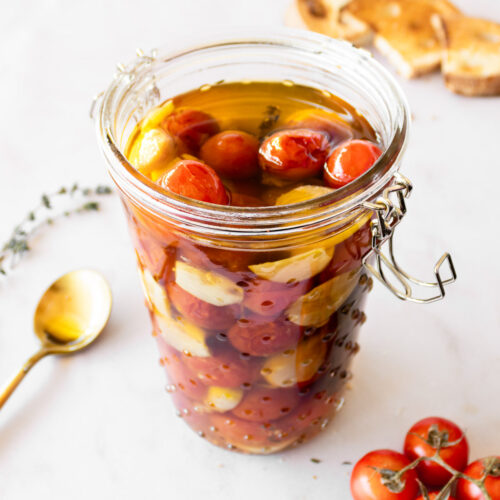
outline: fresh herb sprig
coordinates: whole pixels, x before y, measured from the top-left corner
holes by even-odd
[[[80,187],[77,183],[70,187],[62,187],[57,191],[51,194],[43,194],[38,205],[26,215],[22,221],[14,228],[7,242],[0,249],[0,275],[7,275],[30,249],[30,240],[42,227],[53,224],[55,220],[61,217],[68,217],[73,214],[99,210],[99,204],[94,198],[112,193],[112,188],[100,184],[96,188]]]

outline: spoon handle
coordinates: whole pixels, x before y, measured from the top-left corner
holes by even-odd
[[[37,362],[48,354],[47,350],[42,349],[29,358],[25,363],[21,369],[4,388],[0,391],[0,410],[5,403],[9,398],[14,391],[30,370]]]

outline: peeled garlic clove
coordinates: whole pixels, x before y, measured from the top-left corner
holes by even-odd
[[[303,202],[328,194],[333,192],[334,190],[325,186],[315,185],[303,185],[294,188],[278,197],[274,205],[285,205]]]
[[[331,315],[339,308],[352,292],[356,286],[359,270],[355,270],[337,276],[318,286],[298,299],[287,309],[286,314],[289,320],[298,325],[308,327],[319,327],[326,324]]]
[[[243,397],[243,391],[239,389],[231,389],[222,387],[210,386],[204,401],[206,406],[211,409],[218,412],[224,412],[232,410],[238,406]]]
[[[175,268],[175,275],[176,283],[187,292],[200,299],[210,304],[217,306],[223,306],[241,303],[244,297],[244,290],[229,279],[222,275],[211,271],[204,271],[177,260]]]
[[[322,341],[323,335],[317,334],[304,340],[293,350],[286,351],[270,358],[266,361],[261,370],[261,373],[268,383],[276,387],[287,387],[309,381],[313,378],[324,361],[327,353],[327,347],[326,343]]]
[[[206,334],[204,330],[187,321],[182,318],[176,319],[169,317],[164,317],[157,314],[155,320],[161,335],[166,342],[177,350],[196,357],[209,357],[211,354],[206,342]]]
[[[302,281],[310,278],[321,272],[328,264],[332,258],[334,253],[334,247],[325,248],[320,247],[293,256],[282,260],[248,266],[250,270],[260,277],[274,282],[287,283],[291,281]]]
[[[129,161],[142,173],[147,174],[168,164],[176,155],[176,148],[174,139],[167,133],[163,129],[155,128],[140,134],[131,151],[129,157]]]
[[[144,269],[143,271],[139,270],[141,281],[145,295],[152,309],[153,309],[160,315],[166,317],[170,317],[170,310],[168,298],[164,288],[156,281],[151,273],[148,269]]]

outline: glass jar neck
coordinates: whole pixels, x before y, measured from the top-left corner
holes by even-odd
[[[356,49],[349,44],[311,33],[283,29],[265,33],[254,30],[173,54],[166,49],[158,50],[154,57],[142,56],[123,68],[104,94],[97,119],[98,136],[111,176],[124,195],[138,205],[172,224],[195,234],[234,239],[257,237],[270,240],[279,240],[303,237],[304,233],[324,230],[357,218],[366,210],[362,204],[376,197],[390,181],[399,168],[400,159],[405,148],[409,125],[407,104],[393,77],[364,50]],[[372,168],[352,183],[327,195],[305,202],[287,206],[254,208],[226,207],[199,202],[166,192],[137,171],[128,161],[123,152],[129,136],[134,126],[150,108],[175,95],[220,80],[235,81],[248,79],[249,74],[257,80],[291,81],[331,92],[353,105],[374,126],[385,151]]]

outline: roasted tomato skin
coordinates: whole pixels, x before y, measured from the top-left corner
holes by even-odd
[[[169,132],[174,137],[180,154],[188,154],[197,155],[203,143],[211,136],[218,133],[220,129],[218,124],[214,118],[209,114],[199,110],[188,108],[180,108],[169,115],[163,122],[163,128]]]
[[[242,358],[236,351],[222,350],[214,353],[212,357],[199,357],[183,355],[183,360],[190,369],[205,385],[209,385],[232,388],[237,388],[246,385],[251,385],[259,375],[260,365],[260,361],[254,358]]]
[[[325,133],[306,129],[293,129],[277,132],[268,137],[261,145],[259,153],[259,162],[262,169],[281,178],[298,181],[319,174],[323,168],[328,153],[329,143]]]
[[[330,141],[335,144],[351,139],[353,134],[352,131],[346,124],[342,123],[336,114],[319,109],[310,108],[293,113],[289,118],[285,125],[286,128],[303,128],[322,132],[327,134]]]
[[[225,330],[235,323],[239,311],[238,307],[233,305],[225,306],[216,306],[208,303],[194,296],[180,287],[175,283],[169,283],[167,287],[168,295],[176,309],[187,319],[198,326],[210,330]]]
[[[204,143],[201,149],[200,154],[201,159],[213,168],[220,175],[232,179],[246,179],[254,177],[259,173],[258,156],[260,143],[256,137],[245,132],[228,130],[221,132],[213,136]]]
[[[484,496],[478,487],[472,483],[464,479],[459,479],[457,486],[457,500],[484,500]],[[464,469],[464,474],[474,479],[479,479],[484,475],[485,469],[485,461],[489,459],[482,459],[473,462]],[[492,500],[500,500],[500,476],[488,476],[485,481],[485,486]],[[499,464],[498,470],[500,471],[500,456],[496,457]]]
[[[177,194],[196,200],[221,205],[228,205],[230,201],[228,194],[221,180],[213,169],[207,165],[199,161],[193,160],[180,160],[156,182],[165,189]]]
[[[452,446],[443,447],[440,452],[440,456],[448,465],[461,472],[467,465],[469,450],[468,442],[461,429],[454,423],[446,419],[439,417],[430,417],[419,421],[411,427],[406,436],[404,447],[404,454],[412,461],[424,456],[430,457],[436,454],[436,449],[427,443],[429,434],[435,427],[438,431],[448,433],[448,439],[449,443],[458,442]],[[429,461],[423,461],[417,467],[417,473],[422,482],[430,487],[437,488],[443,487],[451,478],[451,474],[436,463]]]
[[[244,420],[256,422],[267,422],[281,418],[290,413],[299,402],[299,396],[296,389],[278,389],[256,388],[250,392],[232,412],[236,416]]]
[[[370,141],[362,140],[352,140],[342,144],[336,148],[328,158],[324,173],[324,180],[331,188],[340,188],[355,180],[368,170],[377,160],[381,156],[382,152],[379,147]]]
[[[290,322],[283,319],[279,319],[271,321],[268,318],[255,316],[249,316],[246,318],[240,318],[227,333],[228,337],[232,345],[241,352],[256,356],[266,356],[277,353],[291,347],[295,347],[302,334],[302,328]]]
[[[410,470],[404,474],[403,479],[405,483],[404,489],[399,493],[393,493],[382,483],[381,475],[376,469],[385,469],[399,471],[411,463],[403,454],[390,450],[377,450],[369,453],[356,463],[351,475],[351,493],[354,500],[414,500],[419,494],[419,488],[417,480],[417,475],[414,470]]]

